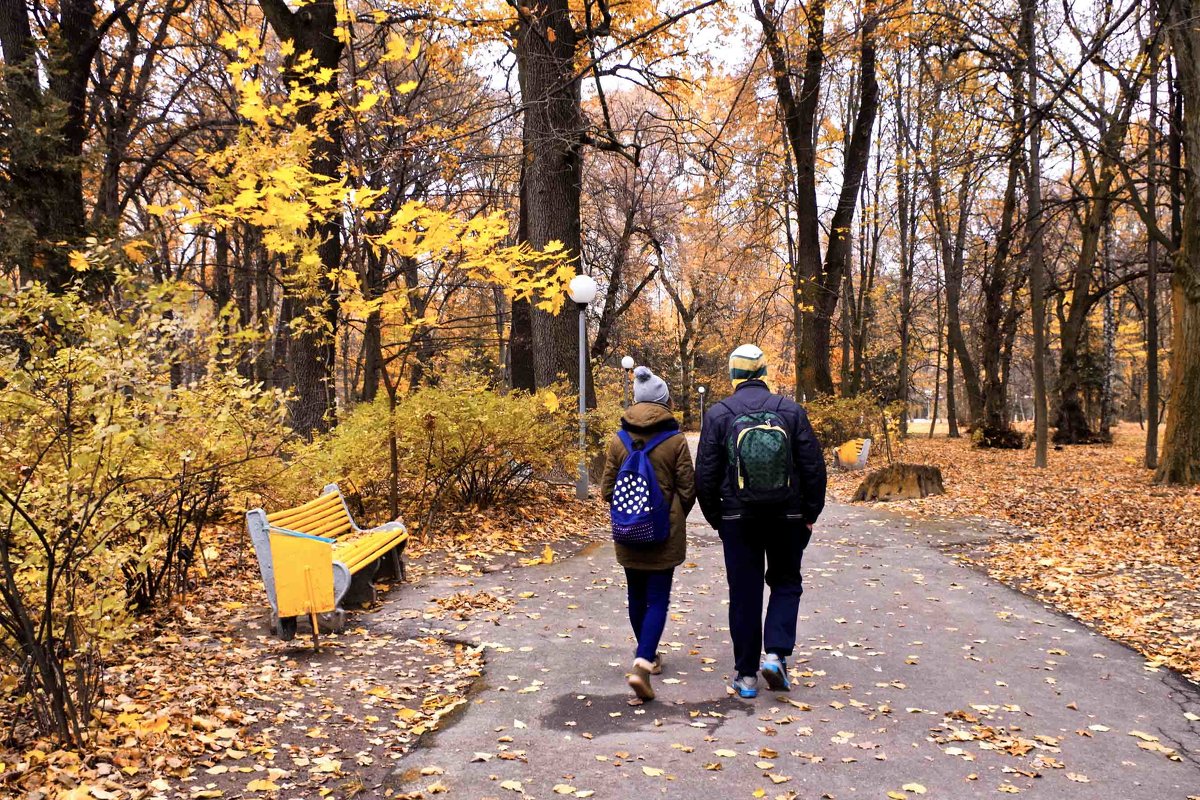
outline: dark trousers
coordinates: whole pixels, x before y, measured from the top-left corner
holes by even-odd
[[[786,658],[794,651],[799,603],[803,591],[801,571],[803,553],[812,534],[800,519],[768,518],[722,520],[719,531],[723,546],[729,592],[729,623],[737,676],[754,675],[758,671],[763,650]],[[764,624],[763,607],[764,580],[770,591]]]
[[[636,657],[651,661],[655,659],[667,619],[673,573],[673,568],[653,571],[626,568],[630,622],[637,641]]]

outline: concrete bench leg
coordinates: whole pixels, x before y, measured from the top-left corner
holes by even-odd
[[[272,610],[271,617],[271,629],[273,634],[284,641],[290,641],[295,638],[297,631],[298,617],[289,617],[281,618]]]
[[[403,545],[391,550],[380,559],[378,563],[379,567],[375,577],[388,580],[399,580],[407,583],[406,568],[402,557]]]
[[[364,567],[353,575],[348,589],[345,595],[341,600],[338,607],[343,607],[351,605],[362,605],[374,602],[376,598],[376,592],[373,582],[379,568],[378,561]]]

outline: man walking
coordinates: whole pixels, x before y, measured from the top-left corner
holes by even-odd
[[[696,467],[697,494],[705,519],[718,530],[723,546],[730,596],[729,619],[735,662],[733,690],[743,698],[757,697],[759,670],[771,690],[789,690],[787,661],[795,647],[799,601],[802,593],[801,562],[814,525],[824,506],[827,477],[823,454],[805,412],[796,402],[771,392],[765,382],[767,365],[762,349],[748,343],[737,348],[730,356],[729,369],[735,392],[705,414]],[[764,622],[762,612],[764,579],[771,590]]]

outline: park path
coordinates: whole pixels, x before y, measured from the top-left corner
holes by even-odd
[[[474,618],[453,635],[488,645],[486,674],[466,710],[399,763],[400,791],[467,799],[524,797],[667,798],[974,798],[1009,793],[1030,797],[1168,800],[1200,796],[1200,692],[1175,674],[1148,666],[1142,657],[956,560],[952,553],[998,532],[985,526],[910,521],[881,511],[834,504],[823,515],[805,559],[805,584],[791,694],[764,692],[754,701],[735,699],[725,692],[731,665],[720,541],[695,513],[690,523],[688,563],[677,571],[672,613],[664,639],[666,670],[656,681],[658,701],[631,707],[623,678],[634,649],[625,616],[623,578],[606,543],[554,563],[420,587],[395,596],[377,618],[382,624],[417,600],[464,591],[504,595],[517,603],[493,620]]]

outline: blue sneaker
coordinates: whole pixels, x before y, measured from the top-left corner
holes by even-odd
[[[758,679],[757,675],[750,675],[746,676],[739,676],[731,683],[731,687],[742,699],[752,699],[757,697],[758,691]]]
[[[761,666],[762,675],[771,691],[790,691],[790,683],[787,672],[787,664],[785,659],[776,654],[767,654]]]

